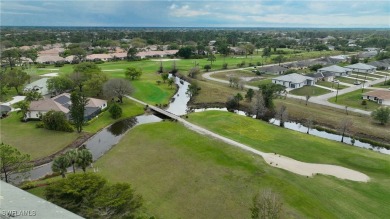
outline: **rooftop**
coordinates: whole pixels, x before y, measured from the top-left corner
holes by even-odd
[[[373,91],[367,92],[362,95],[367,96],[372,96],[376,97],[380,99],[386,99],[390,100],[390,91],[382,90],[375,90]]]
[[[345,66],[345,68],[355,69],[368,70],[376,69],[376,67],[374,66],[369,65],[362,63],[356,63],[356,64]]]
[[[296,73],[291,73],[293,74],[284,75],[279,77],[273,78],[273,80],[288,81],[294,83],[300,83],[306,80],[313,80],[313,78],[311,77],[304,76],[300,74]]]

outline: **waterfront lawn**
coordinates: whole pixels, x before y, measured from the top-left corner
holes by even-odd
[[[249,208],[254,194],[265,188],[271,188],[282,197],[285,210],[281,218],[291,217],[298,218],[312,217],[323,218],[346,217],[352,218],[361,217],[386,217],[390,212],[390,205],[388,185],[390,163],[386,156],[365,150],[350,147],[334,142],[294,132],[248,118],[224,112],[209,112],[190,114],[190,120],[228,137],[265,151],[276,152],[304,161],[336,164],[362,171],[371,177],[371,183],[359,183],[327,176],[318,176],[308,178],[269,166],[258,156],[186,129],[183,125],[171,122],[163,122],[138,126],[133,129],[113,148],[93,165],[99,168],[99,173],[112,182],[130,182],[137,191],[143,195],[145,206],[152,214],[162,218],[250,218]],[[377,211],[377,203],[383,203],[382,211]]]
[[[119,104],[122,109],[122,117],[114,120],[108,110],[111,105],[110,101],[107,108],[107,109],[100,113],[97,118],[95,118],[90,121],[83,127],[83,131],[94,133],[105,127],[122,119],[131,117],[143,114],[144,112],[143,106],[140,104],[130,100],[127,98],[123,98],[123,103]]]
[[[238,89],[233,88],[226,84],[204,80],[196,80],[196,82],[201,89],[200,90],[198,95],[194,97],[194,99],[192,102],[196,104],[200,104],[205,103],[205,104],[212,103],[217,103],[222,104],[224,105],[228,98],[237,94],[237,93],[241,93],[242,96],[245,96],[246,91],[242,91]]]
[[[335,83],[327,81],[317,81],[316,84],[322,86],[328,87],[334,89],[340,88],[339,89],[339,90],[343,89],[349,87],[347,86],[339,84],[339,86],[337,86],[337,83]]]
[[[328,100],[330,102],[345,106],[371,111],[379,107],[379,103],[378,105],[375,101],[365,100],[366,104],[367,105],[362,105],[363,100],[362,97],[362,90],[360,89],[358,90],[341,95],[339,95],[336,103],[336,97],[333,97]],[[368,92],[373,90],[366,89],[365,88],[363,93]]]
[[[11,145],[15,147],[23,153],[31,154],[31,159],[36,159],[45,157],[50,155],[64,148],[75,140],[81,135],[76,132],[71,133],[65,132],[53,131],[41,128],[37,128],[34,126],[38,123],[37,121],[21,122],[20,119],[21,115],[14,112],[7,117],[1,120],[1,141],[7,144]]]
[[[305,87],[298,88],[290,91],[291,94],[300,96],[304,96],[308,95],[313,96],[317,96],[329,93],[332,91],[323,88],[312,86],[303,86]]]

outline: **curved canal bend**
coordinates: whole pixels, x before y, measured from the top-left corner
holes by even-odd
[[[87,140],[84,144],[91,152],[93,156],[93,160],[95,161],[101,157],[115,145],[119,142],[129,129],[138,125],[162,121],[162,118],[155,115],[142,115],[119,121],[103,129]],[[186,93],[189,83],[175,76],[175,81],[178,86],[178,92],[172,97],[171,102],[166,110],[167,111],[179,116],[187,114],[188,110],[187,105],[189,98]],[[52,162],[34,168],[34,169],[29,172],[30,175],[29,180],[35,180],[43,177],[48,174],[52,173],[51,167]],[[340,141],[342,135],[333,134],[314,129],[310,129],[310,135],[312,135],[336,141]],[[390,150],[383,148],[375,147],[367,143],[361,142],[359,140],[355,140],[354,146],[365,148],[387,154],[390,154]],[[301,124],[292,122],[285,122],[285,128],[301,132],[306,133],[307,128]],[[205,108],[201,109],[195,109],[194,112],[199,112],[209,110],[214,110],[227,111],[226,108]],[[351,145],[351,140],[349,137],[345,137],[345,143]],[[235,111],[236,114],[245,116],[245,112],[241,111]],[[278,120],[272,119],[270,123],[278,125]],[[67,171],[71,171],[70,167]],[[13,180],[17,182],[19,180]]]

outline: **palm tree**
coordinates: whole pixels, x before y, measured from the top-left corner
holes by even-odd
[[[52,171],[56,173],[60,173],[61,174],[63,178],[65,178],[65,174],[67,171],[67,169],[70,165],[70,163],[67,157],[68,156],[62,155],[58,157],[57,157],[53,160],[52,167]]]
[[[75,149],[72,149],[67,152],[66,153],[65,155],[68,159],[73,170],[73,173],[75,173],[75,166],[78,159],[78,155],[79,151]]]
[[[78,151],[78,153],[77,166],[82,168],[83,171],[86,172],[86,168],[91,164],[93,160],[91,152],[87,149],[82,149]]]

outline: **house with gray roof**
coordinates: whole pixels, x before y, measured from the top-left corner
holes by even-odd
[[[17,187],[0,180],[0,218],[5,219],[29,218],[50,219],[55,218],[78,219],[82,219],[82,217],[75,214],[67,210],[52,203],[27,192]]]
[[[262,67],[258,68],[258,71],[270,74],[281,75],[285,73],[288,69],[280,66],[278,65],[272,65],[274,66],[270,66]]]
[[[389,63],[384,61],[372,61],[374,62],[370,62],[366,64],[373,66],[378,68],[376,69],[385,70],[389,70],[390,68],[390,61]]]
[[[356,63],[356,64],[345,66],[345,68],[348,68],[352,70],[352,71],[366,73],[372,73],[376,71],[376,67],[374,66],[369,65],[362,63]]]
[[[70,114],[70,109],[71,105],[70,94],[68,93],[63,93],[55,97],[31,102],[27,114],[26,112],[25,120],[32,119],[41,119],[42,116],[51,110],[63,112],[69,121],[71,119]],[[89,120],[98,115],[101,111],[107,107],[107,101],[105,100],[93,98],[88,98],[88,102],[85,108],[84,115],[85,120]]]
[[[48,78],[43,78],[29,84],[24,87],[24,92],[32,91],[36,91],[42,95],[44,96],[45,95],[49,94],[49,91],[47,87],[47,82]]]
[[[366,51],[368,52],[363,52],[358,54],[357,56],[359,59],[363,59],[375,57],[378,53],[378,51]]]
[[[293,88],[293,89],[302,87],[306,85],[314,85],[315,83],[315,79],[311,77],[306,76],[296,73],[291,73],[293,74],[284,75],[279,77],[273,78],[272,79],[272,83],[277,84],[279,84],[284,86],[287,88]]]
[[[321,73],[326,72],[330,72],[334,74],[334,76],[347,76],[351,74],[352,72],[352,70],[348,68],[341,67],[336,65],[331,65],[333,66],[329,66],[322,68],[318,69],[317,72]]]

